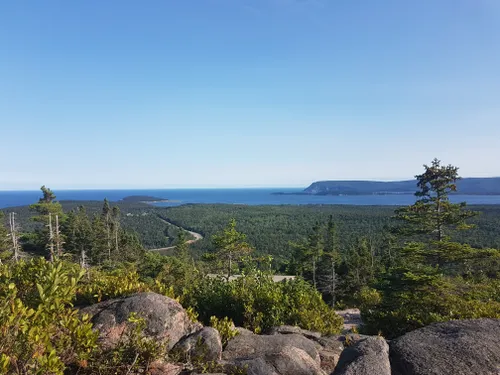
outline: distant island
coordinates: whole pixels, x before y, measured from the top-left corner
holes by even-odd
[[[417,189],[417,180],[393,181],[386,182],[380,181],[362,181],[334,180],[332,181],[321,181],[315,182],[302,191],[294,193],[288,193],[278,192],[273,194],[282,195],[286,195],[290,194],[295,195],[391,195],[414,194]],[[491,178],[463,178],[457,182],[457,194],[466,195],[500,195],[500,177],[493,177]]]
[[[168,199],[164,198],[155,197],[151,196],[134,195],[132,196],[127,196],[120,200],[120,202],[129,203],[151,203],[166,202],[170,201]]]

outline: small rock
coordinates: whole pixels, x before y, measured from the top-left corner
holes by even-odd
[[[181,373],[182,369],[182,367],[174,364],[161,361],[154,361],[149,367],[149,374],[152,375],[177,375]]]
[[[222,347],[221,338],[219,332],[215,329],[211,327],[204,327],[204,328],[183,338],[172,348],[171,353],[176,359],[178,355],[180,361],[209,362],[219,360],[221,359]]]

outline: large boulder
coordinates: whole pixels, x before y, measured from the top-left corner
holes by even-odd
[[[225,368],[228,373],[238,373],[238,369],[248,375],[325,375],[318,362],[312,359],[310,355],[303,350],[296,347],[289,346],[285,346],[276,351],[260,354],[256,354],[240,358],[227,362]]]
[[[172,349],[170,353],[173,357],[183,362],[207,362],[219,360],[221,359],[222,347],[221,338],[219,332],[215,329],[211,327],[205,327],[201,330],[193,333],[181,339]]]
[[[334,375],[391,375],[391,368],[389,358],[389,347],[387,343],[383,338],[374,336],[366,338],[357,342],[352,346],[348,347],[343,351],[333,374]]]
[[[392,341],[390,345],[390,352],[393,375],[463,375],[467,374],[496,375],[500,374],[500,319],[477,319],[436,323],[408,333]]]
[[[94,328],[99,331],[99,339],[104,347],[111,348],[115,346],[121,338],[126,328],[129,324],[128,319],[131,313],[134,313],[145,320],[145,327],[143,334],[158,341],[163,341],[167,343],[170,350],[182,337],[201,329],[203,327],[198,323],[192,322],[186,312],[178,302],[170,298],[154,293],[139,293],[132,296],[105,301],[82,309],[80,313],[85,313],[90,315]]]
[[[266,335],[246,334],[244,335],[238,335],[229,341],[222,355],[223,360],[235,360],[241,358],[255,357],[278,353],[286,346],[293,347],[300,349],[307,353],[315,362],[320,363],[320,359],[316,344],[302,335],[295,334],[279,335]]]

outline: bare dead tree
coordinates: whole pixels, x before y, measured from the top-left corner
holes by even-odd
[[[60,257],[62,256],[63,249],[62,247],[64,242],[63,241],[61,237],[60,230],[59,220],[59,216],[57,215],[55,215],[55,241],[57,256]]]
[[[19,237],[18,233],[19,233],[18,229],[19,229],[15,219],[15,214],[16,213],[13,212],[9,213],[9,214],[10,236],[12,241],[13,257],[15,261],[19,261],[18,260],[20,256]]]
[[[48,222],[49,236],[49,240],[48,244],[50,255],[50,261],[53,262],[54,262],[55,257],[54,250],[54,235],[52,223],[52,216],[50,212],[49,215]]]

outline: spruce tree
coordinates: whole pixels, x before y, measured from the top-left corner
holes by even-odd
[[[407,236],[416,235],[423,235],[440,242],[448,238],[451,231],[471,228],[471,225],[466,223],[466,220],[476,215],[476,213],[466,209],[466,202],[455,204],[451,203],[449,199],[449,195],[457,191],[457,182],[460,178],[458,174],[458,168],[451,165],[446,166],[442,166],[438,159],[434,159],[430,166],[424,164],[425,172],[416,176],[418,189],[415,194],[418,199],[415,204],[396,210],[396,218],[403,222],[403,226],[400,229],[400,233]]]
[[[236,226],[236,220],[232,219],[226,227],[219,233],[214,235],[212,239],[215,249],[215,253],[211,254],[213,258],[223,265],[226,270],[226,276],[228,281],[233,272],[233,268],[247,255],[253,251],[253,248],[246,242],[246,235],[237,231]]]

